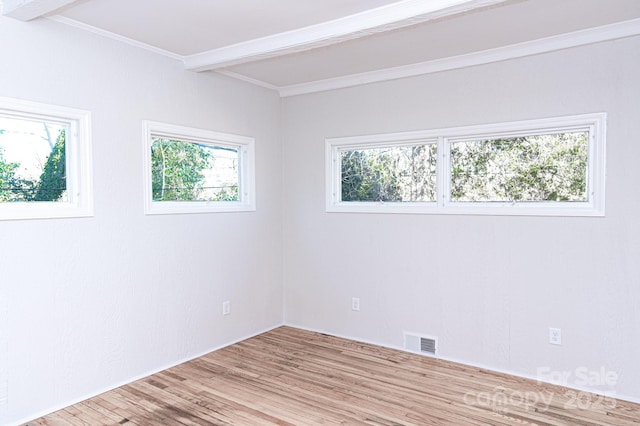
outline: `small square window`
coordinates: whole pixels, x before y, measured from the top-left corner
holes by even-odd
[[[90,114],[84,111],[11,99],[0,98],[0,219],[27,219],[92,216],[90,136],[89,124]]]
[[[173,125],[144,121],[145,144],[144,142],[145,164],[145,205],[147,214],[194,213],[255,210],[253,167],[253,148],[254,142],[252,138]]]

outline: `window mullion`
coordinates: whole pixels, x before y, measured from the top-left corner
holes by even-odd
[[[449,145],[444,137],[440,136],[437,143],[438,144],[437,149],[438,154],[436,167],[437,173],[436,181],[437,185],[436,187],[437,191],[437,204],[438,208],[444,208],[449,201],[450,183],[449,169],[448,165],[450,164],[449,157]]]

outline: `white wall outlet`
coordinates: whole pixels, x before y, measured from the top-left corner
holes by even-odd
[[[360,311],[360,299],[355,297],[353,297],[352,300],[352,310],[355,311]]]
[[[230,313],[231,305],[230,301],[224,301],[222,304],[222,314],[225,315],[229,315]]]
[[[549,343],[552,344],[556,345],[560,345],[562,344],[562,340],[561,329],[557,328],[549,328]]]

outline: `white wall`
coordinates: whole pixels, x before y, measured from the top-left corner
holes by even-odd
[[[91,218],[0,222],[0,375],[7,378],[0,386],[0,425],[26,420],[282,323],[281,160],[279,99],[276,93],[211,73],[196,74],[182,70],[182,63],[47,20],[24,23],[1,17],[0,22],[0,95],[88,110],[92,112],[95,216]],[[159,216],[147,217],[143,214],[142,189],[142,119],[147,119],[256,137],[257,212]],[[223,300],[232,301],[232,314],[226,318],[220,314]]]
[[[619,397],[640,402],[640,200],[638,195],[640,144],[640,38],[636,37],[504,62],[342,90],[283,99],[285,323],[394,347],[403,347],[403,330],[438,336],[440,357],[536,378],[539,368],[570,372],[569,386],[614,393]],[[598,112],[608,112],[607,204],[605,218],[347,214],[324,212],[324,138],[427,129]],[[600,369],[620,375],[614,387],[583,383],[585,371],[599,374]],[[562,328],[563,346],[548,344],[548,327]],[[351,298],[361,298],[361,312],[351,312]]]

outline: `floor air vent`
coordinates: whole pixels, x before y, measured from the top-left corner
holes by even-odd
[[[409,351],[424,354],[435,356],[437,348],[437,339],[431,336],[427,336],[410,333],[404,333],[404,338],[405,348]]]

